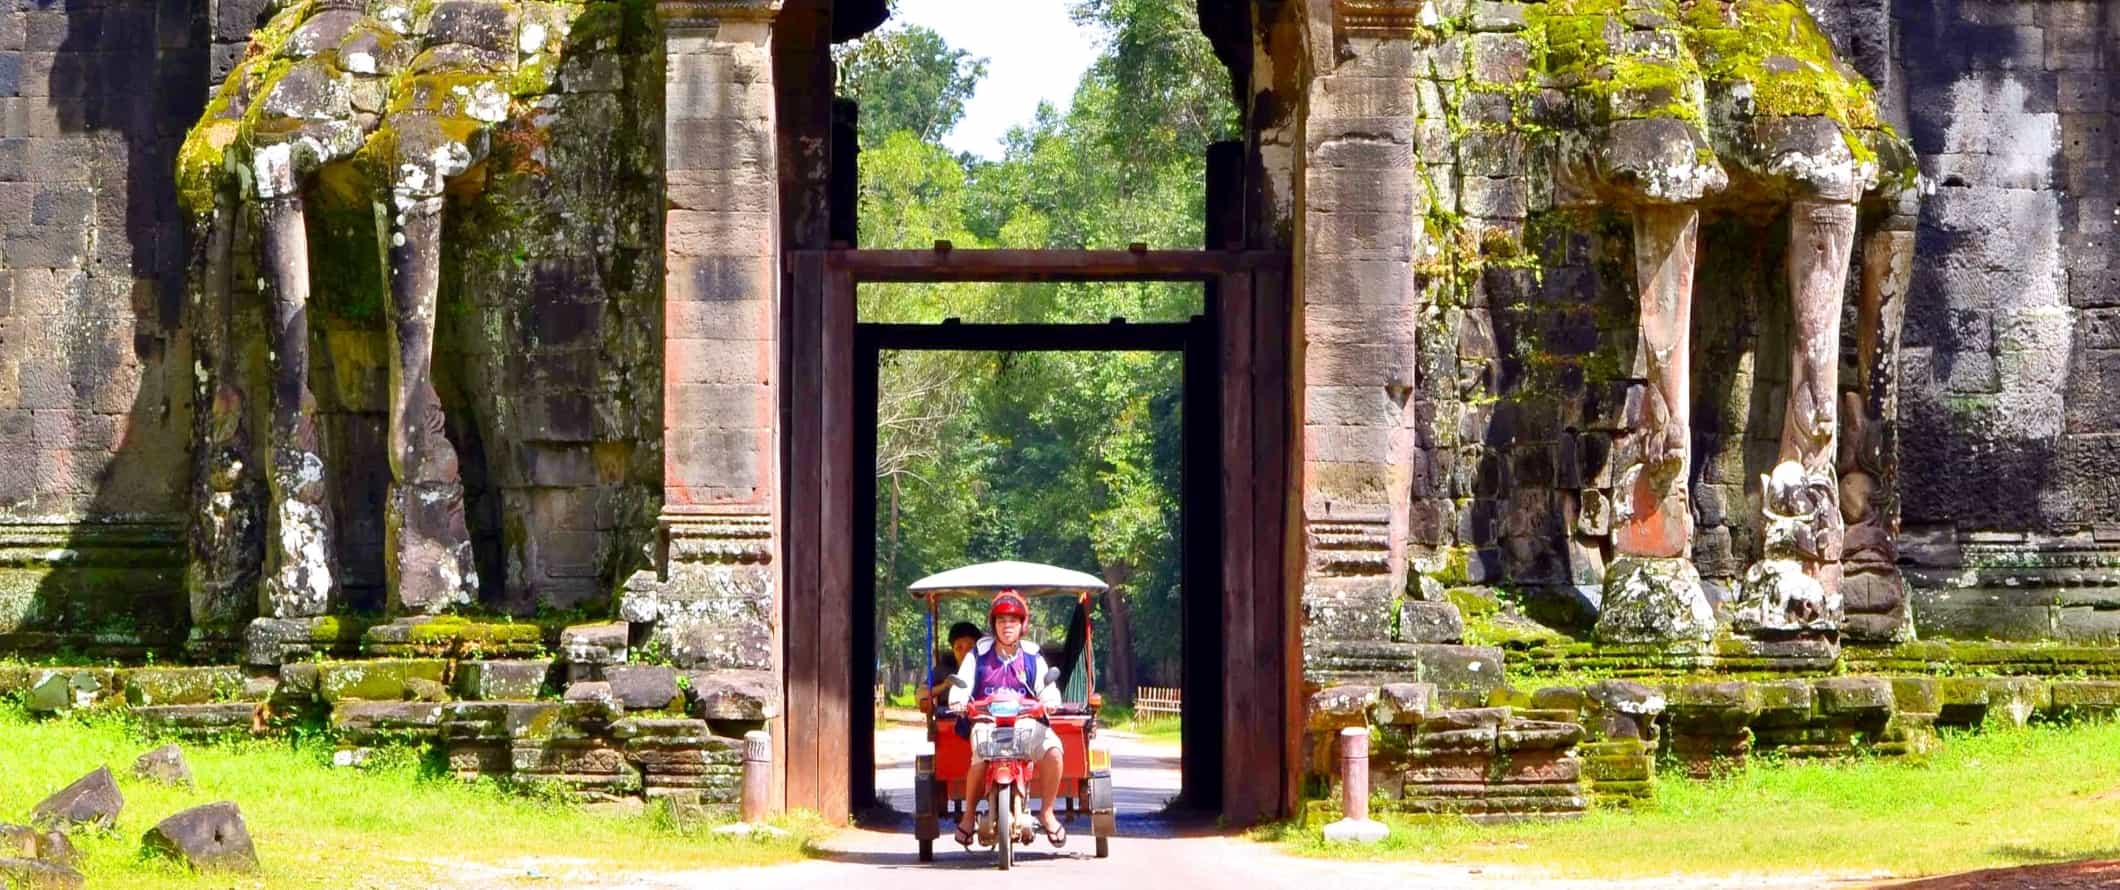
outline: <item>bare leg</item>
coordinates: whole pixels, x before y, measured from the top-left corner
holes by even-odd
[[[1056,749],[1046,752],[1039,762],[1036,771],[1036,793],[1041,802],[1039,817],[1042,828],[1049,833],[1059,828],[1060,824],[1055,814],[1055,803],[1063,776],[1062,752]]]
[[[978,802],[985,793],[985,784],[984,761],[974,758],[970,762],[965,779],[965,791],[962,814],[959,821],[960,830],[969,832],[974,829]]]

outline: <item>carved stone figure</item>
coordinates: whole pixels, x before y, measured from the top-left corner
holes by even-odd
[[[333,606],[332,522],[308,379],[310,254],[304,196],[329,169],[333,188],[367,190],[387,221],[389,374],[387,449],[390,477],[385,530],[389,601],[394,611],[432,614],[473,600],[478,583],[465,522],[463,485],[432,376],[444,192],[485,157],[493,126],[525,112],[515,96],[552,79],[568,25],[556,8],[454,0],[425,9],[398,0],[315,0],[291,5],[255,34],[248,54],[224,80],[181,154],[181,192],[210,245],[198,297],[209,318],[228,316],[228,232],[256,208],[268,309],[269,387],[261,613],[271,618],[321,615]],[[209,500],[233,489],[243,395],[232,383],[225,328],[201,334],[215,364],[200,373],[204,457]],[[202,516],[197,550],[212,555],[242,537],[240,517]],[[218,558],[194,580],[207,587],[224,583],[230,559]]]
[[[1748,569],[1741,586],[1742,595],[1733,613],[1733,627],[1741,632],[1766,636],[1815,634],[1836,637],[1844,614],[1840,591],[1819,581],[1837,558],[1843,523],[1837,500],[1837,483],[1830,476],[1809,472],[1798,462],[1784,461],[1761,480],[1766,512],[1765,558]]]

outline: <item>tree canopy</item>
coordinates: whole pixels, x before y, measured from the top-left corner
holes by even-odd
[[[1182,358],[1162,353],[900,353],[882,358],[878,413],[878,586],[885,661],[901,668],[923,665],[924,616],[899,590],[922,575],[971,562],[1009,558],[1055,563],[1099,574],[1116,587],[1099,616],[1099,661],[1107,696],[1126,700],[1134,677],[1174,686],[1179,652],[1179,495]],[[1071,249],[1123,247],[1136,241],[1169,248],[1199,247],[1204,235],[1204,170],[1207,145],[1237,133],[1237,113],[1226,97],[1226,76],[1199,30],[1190,0],[1078,0],[1070,12],[1102,35],[1101,55],[1077,84],[1066,111],[1047,105],[1009,134],[999,159],[954,154],[940,144],[986,71],[984,63],[919,27],[888,26],[842,50],[841,93],[861,103],[860,245],[869,248],[923,248],[942,238],[964,247]],[[1184,320],[1203,309],[1198,285],[1146,284],[1056,285],[865,285],[860,310],[863,321],[1099,322],[1121,316],[1134,320]],[[1057,610],[1037,616],[1040,637],[1058,640],[1068,615]]]

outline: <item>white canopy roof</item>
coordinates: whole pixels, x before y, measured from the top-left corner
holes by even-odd
[[[989,594],[1005,588],[1015,589],[1026,596],[1105,591],[1108,585],[1096,577],[1085,573],[1043,564],[1015,561],[998,561],[967,566],[938,573],[919,580],[908,586],[909,593],[920,599],[932,594],[947,596]]]

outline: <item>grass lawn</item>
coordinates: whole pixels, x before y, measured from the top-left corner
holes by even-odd
[[[1392,835],[1375,849],[1324,845],[1316,831],[1281,825],[1255,834],[1301,855],[1357,859],[1392,859],[1527,866],[1558,877],[1607,878],[1694,874],[1932,875],[1984,868],[2120,856],[2120,724],[2090,724],[1951,736],[1925,764],[1872,759],[1841,763],[1761,763],[1735,776],[1709,781],[1661,778],[1655,803],[1642,810],[1599,809],[1574,822],[1485,827],[1462,824],[1415,824],[1390,819]]]
[[[1136,718],[1131,708],[1123,706],[1107,706],[1100,709],[1097,716],[1098,725],[1103,728],[1139,735],[1145,743],[1176,745],[1180,744],[1182,723],[1180,718],[1160,715],[1144,718]]]
[[[820,826],[791,823],[789,837],[749,839],[713,834],[706,826],[673,824],[668,818],[593,815],[573,806],[507,792],[492,783],[425,777],[409,757],[403,762],[355,770],[330,768],[328,747],[274,739],[184,748],[198,785],[196,790],[170,789],[131,777],[133,759],[154,745],[117,721],[33,720],[16,707],[0,704],[0,821],[23,822],[40,799],[100,765],[111,767],[126,802],[113,834],[76,833],[90,886],[138,888],[257,887],[286,888],[420,887],[435,883],[502,884],[536,869],[549,876],[561,870],[596,869],[608,874],[632,868],[675,870],[763,864],[799,859]],[[157,821],[188,806],[231,799],[241,808],[258,851],[263,873],[243,878],[194,878],[168,862],[138,857],[139,839]]]

